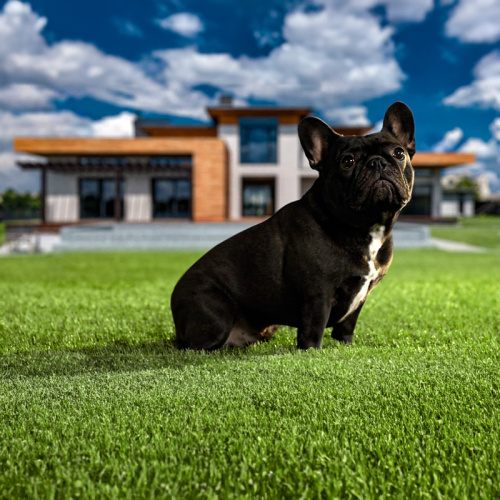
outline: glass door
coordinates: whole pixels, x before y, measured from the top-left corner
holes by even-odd
[[[153,218],[191,218],[191,180],[187,179],[153,179]]]

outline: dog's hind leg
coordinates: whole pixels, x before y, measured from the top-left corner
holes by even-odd
[[[213,288],[208,296],[205,292],[202,296],[197,294],[187,295],[181,294],[181,298],[172,295],[172,310],[176,331],[176,339],[178,347],[182,349],[209,350],[218,349],[224,345],[235,323],[235,308],[225,295]]]
[[[272,325],[263,329],[250,326],[249,323],[242,318],[240,318],[234,325],[224,345],[230,347],[246,347],[259,342],[268,341],[279,327],[279,325]]]

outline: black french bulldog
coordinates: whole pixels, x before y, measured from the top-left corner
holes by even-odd
[[[267,220],[240,233],[219,244],[202,257],[181,277],[172,294],[171,303],[178,347],[211,350],[227,346],[245,346],[270,337],[281,324],[298,328],[297,344],[299,349],[320,348],[325,328],[332,327],[332,338],[347,343],[352,342],[355,325],[367,296],[385,275],[393,257],[392,228],[399,213],[410,200],[414,176],[411,160],[415,152],[413,112],[403,103],[397,101],[386,110],[382,132],[364,136],[345,137],[334,132],[326,123],[315,117],[307,117],[299,123],[298,132],[301,144],[312,168],[319,171],[319,177],[308,192],[298,201],[288,204]]]

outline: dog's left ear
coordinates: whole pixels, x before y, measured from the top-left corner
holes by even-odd
[[[335,132],[332,128],[320,119],[315,117],[306,117],[299,122],[298,129],[298,134],[303,149],[309,161],[311,168],[321,171],[324,163],[327,158],[333,144],[341,136]]]
[[[387,110],[383,122],[383,131],[385,130],[395,137],[405,148],[408,152],[411,159],[415,152],[415,128],[413,115],[409,107],[402,102],[394,102]]]

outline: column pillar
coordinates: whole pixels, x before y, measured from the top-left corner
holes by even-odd
[[[115,172],[115,193],[114,208],[115,220],[118,221],[122,220],[121,205],[121,194],[120,190],[121,178],[121,169],[117,168]]]
[[[47,179],[47,171],[45,166],[42,166],[41,171],[41,191],[40,195],[41,201],[41,221],[44,226],[46,222],[46,199],[47,191],[46,187]]]

